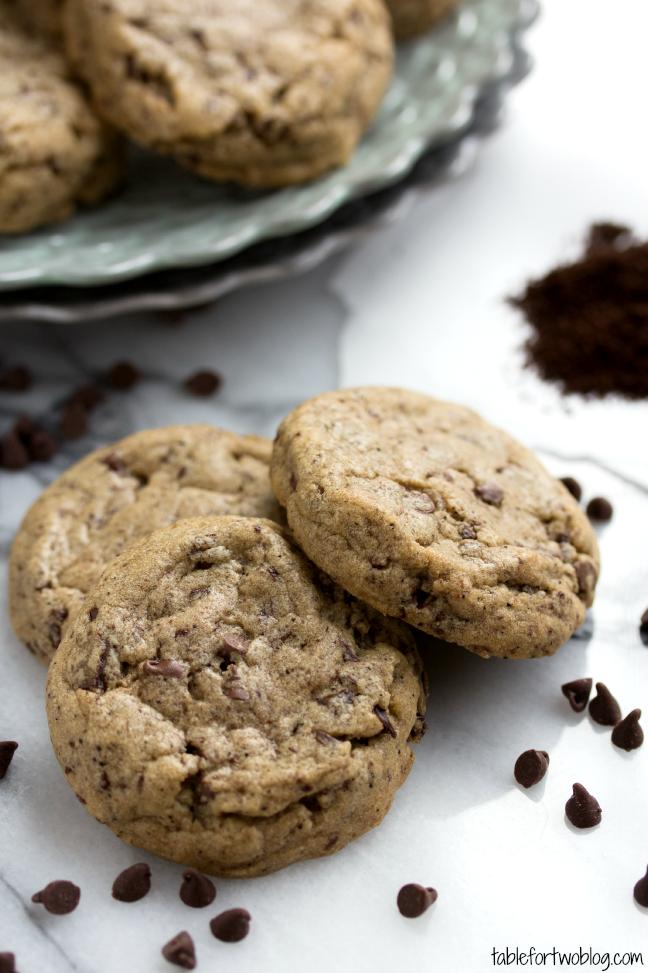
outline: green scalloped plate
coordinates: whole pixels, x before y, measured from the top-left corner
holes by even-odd
[[[307,185],[266,193],[252,193],[199,180],[168,161],[140,152],[134,156],[128,187],[104,206],[81,213],[67,223],[18,238],[7,238],[0,243],[0,290],[4,291],[50,285],[83,287],[105,285],[172,268],[199,266],[225,260],[257,242],[300,232],[322,222],[344,203],[392,184],[402,178],[428,148],[457,134],[469,122],[478,92],[508,75],[514,56],[512,38],[533,20],[537,12],[537,0],[465,0],[458,13],[435,31],[399,49],[395,76],[377,119],[347,166]]]

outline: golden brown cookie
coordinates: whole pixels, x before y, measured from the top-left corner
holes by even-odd
[[[16,635],[43,661],[49,661],[88,592],[110,560],[135,540],[156,529],[184,518],[210,514],[273,517],[279,514],[269,484],[270,442],[255,436],[241,436],[210,426],[199,424],[161,428],[137,433],[87,456],[51,484],[26,514],[13,544],[10,561],[10,611]]]
[[[274,446],[271,476],[276,495],[286,510],[289,526],[306,554],[344,588],[386,614],[401,618],[433,635],[465,647],[481,655],[526,658],[553,653],[576,631],[592,601],[599,568],[597,541],[588,521],[566,488],[552,477],[531,452],[467,408],[396,388],[358,388],[323,394],[303,404],[283,421]]]
[[[387,0],[387,5],[392,17],[394,32],[397,40],[405,40],[423,33],[429,30],[438,24],[453,10],[458,6],[460,0]]]
[[[0,234],[25,232],[69,217],[79,205],[97,202],[116,187],[122,176],[121,141],[91,110],[82,91],[72,79],[67,63],[50,39],[23,26],[8,0],[0,1]]]
[[[141,144],[174,157],[205,177],[256,187],[276,187],[310,180],[346,162],[376,113],[392,73],[393,49],[389,19],[382,0],[236,0],[204,0],[188,9],[185,0],[69,0],[65,18],[68,52],[92,90],[98,112]]]
[[[67,779],[90,813],[130,844],[210,873],[242,877],[268,873],[298,860],[330,854],[380,822],[414,760],[409,743],[422,732],[423,697],[419,663],[409,631],[356,602],[316,571],[275,523],[251,518],[203,518],[181,522],[149,535],[112,562],[86,600],[54,658],[48,677],[47,706],[53,745]]]

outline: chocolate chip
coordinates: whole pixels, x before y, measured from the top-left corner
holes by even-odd
[[[613,513],[613,508],[611,502],[604,497],[595,497],[590,500],[586,507],[586,513],[591,521],[602,523],[607,523],[612,519]]]
[[[620,707],[618,703],[604,683],[596,682],[597,695],[589,702],[589,712],[592,719],[601,725],[608,726],[615,726],[620,720],[622,715]]]
[[[602,811],[597,801],[586,789],[582,784],[577,783],[573,784],[573,794],[566,803],[565,810],[567,818],[574,827],[581,829],[586,829],[599,825],[602,815]]]
[[[151,886],[151,874],[150,867],[145,863],[137,863],[122,871],[113,882],[112,895],[116,900],[124,902],[135,902],[147,895]]]
[[[592,685],[592,678],[581,678],[565,684],[561,687],[563,693],[567,699],[573,711],[580,713],[586,708],[590,696]]]
[[[246,910],[242,908],[232,908],[221,913],[215,917],[210,922],[210,929],[215,938],[221,941],[231,943],[240,941],[248,935],[251,918],[250,913]]]
[[[15,954],[10,952],[0,952],[0,973],[16,973],[15,968]]]
[[[422,915],[438,898],[438,892],[433,888],[414,883],[410,883],[403,886],[398,893],[397,898],[397,906],[401,915],[410,918],[416,918]]]
[[[65,407],[61,415],[59,428],[62,436],[67,440],[74,440],[80,438],[86,433],[88,425],[87,420],[87,413],[85,407],[79,403],[73,402]]]
[[[639,748],[643,744],[644,738],[644,734],[641,726],[639,722],[641,715],[641,710],[637,708],[633,710],[615,726],[612,732],[611,738],[614,745],[628,752]]]
[[[647,867],[645,876],[636,882],[633,892],[635,901],[644,908],[648,908],[648,869]]]
[[[208,397],[214,394],[220,388],[222,381],[221,376],[210,370],[201,370],[196,372],[187,378],[184,383],[185,390],[198,397]]]
[[[514,772],[515,780],[525,788],[529,788],[540,782],[545,775],[547,771],[549,763],[549,756],[547,752],[535,750],[527,750],[520,755],[516,761],[514,768]]]
[[[97,407],[105,398],[105,392],[95,383],[85,383],[75,389],[67,401],[67,405],[76,405],[81,407],[87,411],[90,411]]]
[[[31,373],[25,366],[17,365],[4,370],[0,376],[0,390],[11,392],[23,392],[28,390],[32,384],[32,377]]]
[[[325,731],[319,730],[315,730],[314,735],[316,739],[320,744],[325,745],[334,745],[338,742],[336,738]]]
[[[236,652],[243,655],[247,652],[250,644],[248,640],[241,636],[227,634],[223,638],[223,646],[233,652]]]
[[[387,713],[383,708],[376,704],[373,708],[374,713],[380,721],[385,731],[386,731],[394,738],[398,737],[396,730],[391,722]]]
[[[559,479],[571,494],[577,501],[580,501],[582,494],[582,488],[579,482],[574,478],[570,476],[567,476]]]
[[[466,524],[462,524],[459,528],[459,534],[462,539],[476,539],[477,534],[473,526]]]
[[[46,462],[57,452],[58,445],[55,439],[44,429],[36,427],[27,439],[26,446],[30,459],[37,462]]]
[[[0,441],[0,466],[6,469],[15,471],[23,469],[28,465],[29,457],[26,447],[14,430],[11,430],[4,435]]]
[[[187,931],[182,931],[170,940],[162,949],[162,955],[169,962],[184,969],[194,969],[196,966],[195,946],[192,938]]]
[[[151,659],[144,662],[142,666],[142,670],[144,674],[169,678],[181,678],[185,675],[187,667],[182,663],[176,660],[169,660]]]
[[[578,593],[588,597],[593,592],[596,581],[596,570],[592,564],[588,561],[581,560],[576,562],[574,568],[578,584]]]
[[[248,701],[250,697],[248,691],[237,681],[233,681],[223,686],[223,692],[225,696],[233,700]]]
[[[127,468],[125,463],[117,453],[111,453],[104,457],[101,461],[112,471],[119,474],[123,474]]]
[[[501,506],[504,496],[503,490],[497,485],[490,483],[476,485],[474,493],[484,502],[497,507]]]
[[[70,913],[75,910],[79,903],[81,893],[79,887],[66,880],[58,880],[50,883],[43,889],[32,896],[32,902],[42,904],[48,912],[57,915],[62,915]]]
[[[643,613],[640,619],[639,632],[641,640],[644,645],[648,646],[648,608]]]
[[[183,881],[180,888],[179,894],[182,901],[187,905],[193,908],[202,908],[211,904],[216,896],[216,889],[214,883],[206,876],[197,870],[189,868],[183,872]]]
[[[111,366],[106,375],[106,382],[113,388],[119,390],[129,390],[140,380],[141,376],[139,370],[130,361],[118,361]]]
[[[15,752],[18,747],[18,743],[14,741],[0,741],[0,779],[4,778],[13,758]]]

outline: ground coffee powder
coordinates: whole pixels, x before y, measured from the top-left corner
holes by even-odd
[[[563,392],[599,396],[615,393],[634,399],[648,398],[648,244],[636,240],[628,228],[611,223],[597,223],[590,228],[582,257],[575,263],[558,267],[541,279],[529,283],[522,294],[511,299],[512,304],[522,310],[533,330],[525,345],[527,364],[535,369],[543,379],[558,383]]]

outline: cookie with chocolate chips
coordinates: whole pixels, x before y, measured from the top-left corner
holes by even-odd
[[[133,541],[154,530],[184,518],[205,515],[238,515],[275,518],[280,514],[269,485],[270,442],[255,436],[240,436],[208,425],[196,424],[143,431],[92,453],[69,469],[46,490],[26,514],[13,544],[10,561],[10,607],[13,626],[19,638],[42,660],[48,663],[87,594],[109,561]]]
[[[273,487],[298,542],[308,556],[336,582],[383,613],[403,619],[422,630],[484,656],[524,658],[551,654],[577,630],[593,597],[599,566],[596,538],[583,512],[563,484],[551,477],[531,452],[467,408],[396,388],[359,388],[325,393],[301,405],[283,421],[275,441],[271,471]]]
[[[207,178],[255,187],[278,187],[310,180],[346,162],[376,113],[392,74],[393,50],[389,19],[382,0],[236,0],[204,0],[188,9],[185,0],[69,0],[65,17],[68,51],[82,77],[89,83],[98,112],[141,144],[168,155]]]
[[[53,39],[44,32],[40,33],[24,22],[11,2],[0,0],[0,234],[21,233],[68,218],[79,205],[97,202],[113,190],[121,179],[123,170],[120,139],[94,113]]]
[[[394,32],[398,40],[404,40],[416,36],[429,30],[441,22],[450,12],[458,6],[459,0],[387,0],[387,5],[392,17]]]
[[[114,560],[92,590],[50,665],[47,692],[48,717],[54,749],[69,782],[88,810],[127,842],[207,873],[242,877],[267,873],[298,860],[330,854],[380,822],[413,763],[410,743],[421,735],[424,698],[420,665],[409,629],[382,617],[337,588],[305,559],[280,526],[264,519],[224,517],[187,520],[149,535]]]

